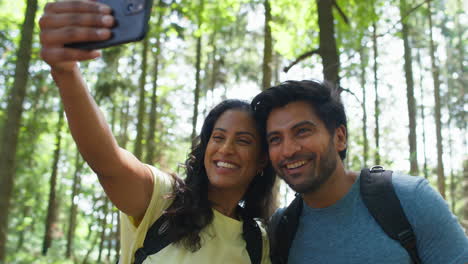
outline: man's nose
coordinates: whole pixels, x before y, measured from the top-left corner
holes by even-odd
[[[285,158],[289,158],[293,156],[302,148],[300,144],[298,144],[298,142],[292,138],[285,138],[285,139],[282,146],[282,154],[284,157]]]

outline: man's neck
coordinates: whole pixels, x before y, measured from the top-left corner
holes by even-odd
[[[312,208],[325,208],[330,206],[334,204],[346,195],[349,191],[356,180],[358,173],[350,171],[345,171],[342,163],[338,161],[337,167],[329,179],[317,190],[311,193],[305,193],[301,195],[307,205]]]

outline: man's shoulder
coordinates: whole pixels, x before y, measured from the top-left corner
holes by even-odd
[[[418,176],[413,176],[403,173],[399,171],[394,171],[392,175],[392,184],[397,194],[400,199],[404,199],[406,197],[412,197],[420,195],[422,191],[424,193],[429,191],[433,188],[429,184],[429,183],[425,178]]]
[[[392,178],[392,182],[396,193],[404,210],[404,211],[411,223],[420,223],[427,220],[429,225],[434,217],[438,217],[442,214],[447,216],[451,215],[446,202],[437,190],[430,185],[429,181],[422,177],[406,175],[400,172],[395,172]]]

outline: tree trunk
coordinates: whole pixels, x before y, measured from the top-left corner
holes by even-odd
[[[151,164],[154,162],[155,154],[155,144],[156,146],[155,137],[156,130],[157,112],[157,92],[158,86],[159,66],[159,62],[161,51],[161,26],[162,22],[163,14],[162,10],[159,10],[159,13],[157,25],[157,38],[155,46],[156,51],[154,54],[154,63],[153,86],[151,100],[151,104],[149,120],[149,127],[147,137],[147,148],[145,161],[147,164]]]
[[[93,238],[91,246],[88,250],[84,258],[83,259],[82,264],[87,264],[88,262],[89,257],[91,253],[92,251],[93,253],[93,251],[98,239],[98,235],[95,235],[94,240]]]
[[[374,83],[374,91],[375,95],[374,104],[374,114],[375,126],[374,130],[375,144],[375,165],[381,165],[380,151],[379,146],[380,148],[380,134],[379,121],[380,113],[378,95],[378,56],[377,37],[377,33],[376,22],[374,22],[372,26],[373,30],[372,34],[374,59],[373,61]]]
[[[25,234],[27,233],[28,226],[25,226],[24,229],[20,230],[18,230],[19,235],[17,244],[16,251],[20,251],[22,249],[24,241]],[[30,216],[31,214],[31,209],[32,207],[23,203],[22,204],[22,218],[25,219],[25,218]],[[30,188],[27,189],[31,190]]]
[[[35,19],[37,8],[37,0],[27,0],[27,5],[25,13],[25,19],[21,29],[21,38],[17,52],[13,86],[8,97],[8,101],[7,110],[5,114],[6,118],[4,122],[0,146],[0,207],[3,211],[0,215],[0,263],[5,261],[9,210],[12,191],[14,184],[16,162],[15,161],[18,138],[24,99],[26,94],[27,84],[29,76],[28,71],[31,57],[32,39],[34,31]]]
[[[417,151],[416,128],[416,106],[414,94],[414,86],[412,66],[412,59],[411,48],[409,44],[409,25],[405,18],[406,10],[407,12],[406,0],[400,0],[400,12],[402,27],[402,35],[404,46],[404,66],[406,82],[407,90],[407,102],[409,122],[409,147],[410,175],[418,175],[419,172],[417,160]]]
[[[468,198],[467,200],[468,194],[468,159],[465,158],[464,162],[463,163],[463,176],[462,180],[463,192],[463,196],[461,196],[465,198],[463,200],[462,213],[462,221],[461,221],[465,229],[465,232],[468,236]]]
[[[367,115],[366,106],[367,102],[366,87],[366,69],[368,64],[368,60],[366,52],[363,46],[359,49],[360,59],[360,79],[362,91],[362,109],[363,113],[362,120],[363,144],[363,167],[367,167],[369,165],[367,164],[368,158],[368,149],[367,126]]]
[[[424,78],[422,73],[421,72],[419,81],[420,89],[420,94],[421,98],[420,99],[421,102],[420,107],[420,111],[422,123],[422,128],[423,152],[424,159],[423,170],[424,176],[427,180],[429,178],[427,163],[426,138],[425,127],[425,112],[424,101],[423,78]],[[420,69],[424,68],[421,62],[420,52],[418,48],[417,53],[417,61],[419,69]]]
[[[219,77],[220,59],[217,59],[218,49],[216,39],[217,41],[217,32],[215,29],[211,35],[210,40],[210,44],[213,48],[213,50],[211,56],[211,68],[210,70],[211,74],[208,89],[211,93],[211,105],[206,104],[205,107],[204,112],[204,116],[206,116],[210,109],[211,110],[213,106],[213,102],[215,102],[214,93]],[[218,19],[216,19],[214,23],[218,23]],[[206,96],[206,102],[208,102],[208,96]],[[217,24],[214,25],[217,26]]]
[[[281,62],[280,55],[278,52],[274,52],[273,54],[274,66],[274,84],[272,85],[277,85],[279,82],[280,84],[280,72]]]
[[[60,156],[61,148],[61,132],[63,124],[63,119],[64,113],[61,105],[59,112],[59,118],[57,126],[56,139],[56,143],[54,153],[54,157],[52,167],[52,172],[50,180],[50,186],[48,207],[47,212],[47,216],[45,224],[45,230],[43,242],[42,253],[43,257],[47,255],[47,252],[51,245],[53,237],[54,227],[56,221],[58,209],[57,207],[56,190],[57,178],[58,172],[58,165]]]
[[[453,142],[452,137],[451,120],[451,116],[448,123],[449,129],[448,138],[449,136],[449,153],[450,163],[449,161],[450,167],[450,186],[449,184],[450,192],[450,207],[452,212],[455,212],[457,195],[456,194],[455,175],[453,165],[453,150],[452,146]]]
[[[430,39],[430,50],[431,64],[431,68],[433,79],[434,86],[435,114],[436,133],[437,147],[437,182],[439,191],[444,198],[446,197],[445,190],[445,179],[443,163],[443,153],[442,134],[441,113],[440,90],[439,70],[436,64],[435,53],[435,47],[433,39],[432,26],[432,13],[431,6],[430,2],[427,2],[429,15],[428,15]]]
[[[340,66],[335,37],[334,26],[334,19],[332,11],[333,1],[331,0],[317,0],[318,14],[318,23],[320,31],[319,34],[320,40],[319,48],[323,66],[323,71],[324,79],[330,82],[337,87],[339,87],[339,66]]]
[[[461,78],[458,78],[458,82],[460,83],[460,87],[462,87],[460,95],[459,94],[460,98],[466,98],[466,87],[468,87],[468,79],[466,69],[468,68],[465,63],[466,62],[465,55],[466,41],[466,37],[464,37],[464,33],[467,27],[463,27],[460,22],[460,18],[464,15],[466,15],[466,11],[464,12],[463,4],[461,0],[457,0],[457,9],[458,11],[455,17],[455,22],[457,30],[458,40],[457,46],[458,54],[458,58],[460,73]],[[467,124],[465,116],[466,111],[461,111],[461,117],[462,123],[460,126],[465,134],[467,133]],[[468,144],[467,139],[468,137],[463,137],[463,149],[468,149]],[[466,1],[465,4],[466,7]]]
[[[115,233],[116,233],[115,237],[116,237],[115,247],[116,257],[116,261],[119,260],[120,256],[120,215],[119,211],[117,211],[115,212],[117,220],[117,224]]]
[[[114,232],[113,227],[115,227],[114,222],[114,217],[115,217],[113,205],[110,203],[109,205],[110,207],[111,221],[109,226],[109,230],[107,238],[108,243],[107,244],[107,254],[106,258],[107,262],[109,262],[111,258],[112,251],[112,247],[113,243],[112,242],[114,239]]]
[[[448,98],[446,107],[448,111],[449,118],[447,123],[448,131],[448,140],[449,156],[450,178],[450,186],[449,184],[450,192],[450,205],[451,211],[455,213],[456,206],[457,202],[457,189],[458,185],[456,181],[456,173],[454,169],[456,165],[454,167],[453,156],[453,146],[454,142],[452,137],[453,133],[453,127],[454,115],[455,111],[453,109],[452,98],[456,98],[456,94],[455,87],[456,80],[453,79],[450,71],[444,70],[444,75],[446,79],[447,89],[448,89],[447,96]],[[451,47],[448,45],[446,45],[447,58],[445,61],[445,65],[446,69],[450,69],[452,65],[452,61],[455,59],[451,52]]]
[[[139,97],[138,112],[137,129],[137,133],[135,141],[135,147],[134,154],[138,159],[142,159],[142,152],[143,146],[142,148],[143,142],[144,127],[143,125],[145,121],[145,90],[147,70],[147,63],[149,39],[147,36],[143,41],[142,57],[141,74],[139,81]]]
[[[97,263],[102,263],[102,255],[104,248],[104,243],[106,239],[107,219],[109,203],[109,200],[106,195],[105,197],[104,195],[103,200],[102,213],[103,215],[101,219],[101,231],[100,236],[99,251]]]
[[[73,177],[72,189],[70,210],[68,222],[67,242],[66,249],[66,258],[70,258],[72,255],[74,234],[75,234],[76,223],[77,213],[77,204],[75,203],[75,199],[79,193],[81,181],[80,176],[81,170],[84,164],[81,158],[79,151],[77,150],[75,158],[75,169]]]
[[[40,133],[39,132],[39,124],[42,117],[40,111],[43,107],[44,102],[46,102],[48,98],[45,96],[42,88],[44,84],[44,78],[39,75],[35,78],[40,78],[36,90],[32,96],[32,105],[31,110],[33,113],[26,126],[28,132],[23,142],[28,142],[26,147],[28,155],[23,163],[26,168],[34,168],[35,164],[34,163],[35,154]],[[30,230],[34,223],[31,224],[18,231],[18,241],[16,251],[21,251],[23,246],[25,235],[30,233]],[[35,208],[34,204],[26,204],[29,197],[25,196],[16,204],[20,204],[23,208],[22,209],[23,218],[31,216],[31,209]],[[31,178],[26,180],[26,192],[24,192],[33,196],[36,191],[38,182]],[[24,186],[14,186],[15,193],[18,193],[18,188],[25,188]],[[35,204],[38,199],[34,199]]]
[[[196,41],[196,60],[195,64],[196,72],[195,79],[194,100],[194,104],[192,124],[192,135],[191,133],[192,147],[193,147],[194,140],[197,134],[196,131],[198,115],[198,109],[200,93],[201,80],[200,76],[201,72],[201,64],[202,42],[202,35],[199,31]],[[202,17],[201,15],[203,11],[204,7],[204,0],[200,0],[200,10],[198,16],[198,29],[201,30],[202,26]]]
[[[262,67],[263,73],[262,90],[266,90],[271,86],[272,72],[272,59],[273,55],[272,46],[272,37],[270,23],[272,19],[271,14],[271,9],[269,0],[264,0],[265,17],[264,34],[264,50],[263,63]]]

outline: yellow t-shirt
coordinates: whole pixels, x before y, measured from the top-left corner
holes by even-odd
[[[209,225],[200,233],[202,246],[198,251],[192,252],[179,245],[171,244],[155,254],[147,257],[143,264],[159,263],[178,264],[204,264],[208,263],[233,264],[251,263],[246,247],[246,243],[242,236],[242,222],[228,217],[213,209],[214,215],[213,222]],[[134,254],[137,249],[142,247],[147,231],[156,220],[161,216],[163,211],[172,203],[172,199],[167,199],[166,195],[172,192],[173,180],[171,176],[151,166],[154,179],[154,187],[152,197],[148,208],[142,220],[138,225],[133,218],[122,213],[121,216],[121,251],[120,264],[128,264],[133,263]],[[264,228],[262,227],[263,246],[262,257],[262,264],[267,264],[271,263],[269,257],[269,242]]]

